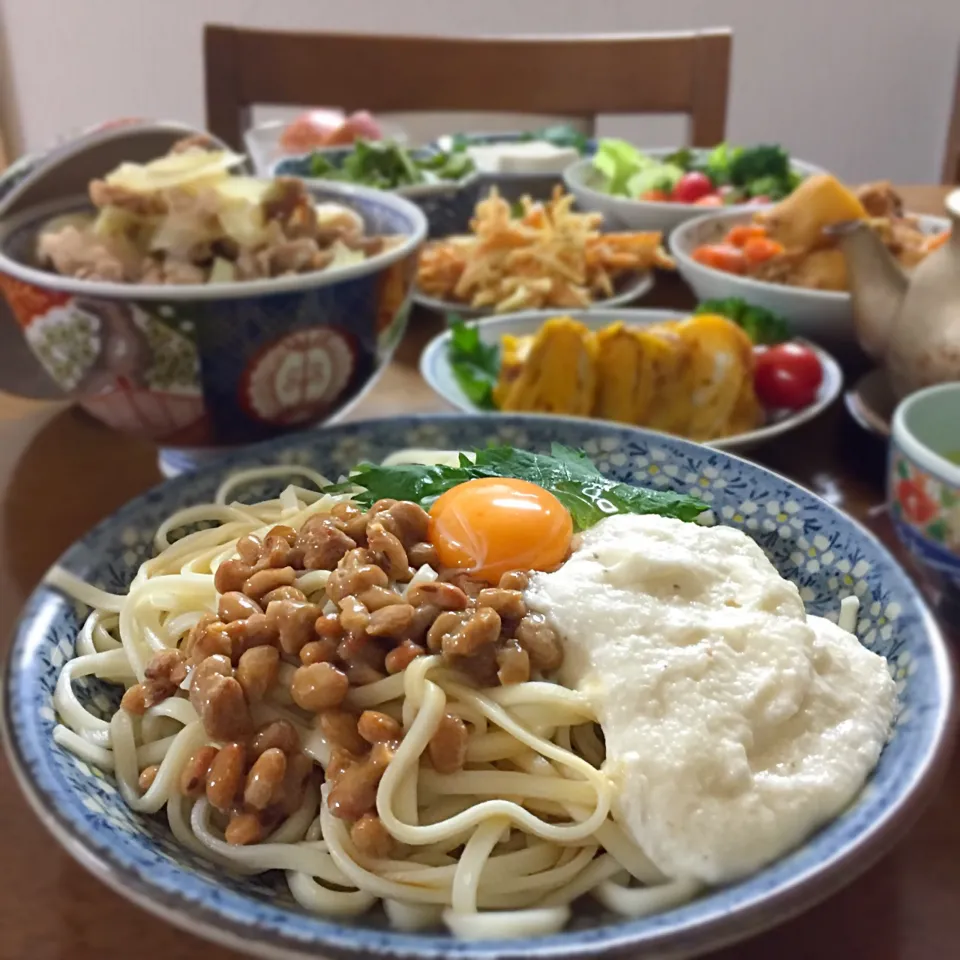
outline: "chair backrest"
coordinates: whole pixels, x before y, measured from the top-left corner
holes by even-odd
[[[312,105],[387,112],[469,111],[550,114],[595,118],[599,114],[683,113],[690,116],[690,144],[708,147],[724,140],[732,37],[730,30],[657,34],[582,36],[468,38],[275,32],[206,25],[204,41],[207,123],[209,130],[239,150],[253,105]]]
[[[958,62],[955,84],[955,92],[951,119],[947,137],[942,175],[942,182],[949,185],[960,184],[960,56]]]

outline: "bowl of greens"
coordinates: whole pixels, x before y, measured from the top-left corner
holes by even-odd
[[[712,149],[682,148],[640,149],[622,140],[610,138],[599,140],[595,154],[572,163],[564,172],[563,177],[569,191],[575,195],[581,209],[602,211],[607,222],[623,228],[668,231],[691,218],[705,213],[710,209],[738,210],[745,207],[771,204],[783,199],[808,175],[822,171],[816,166],[793,158],[779,145],[735,146],[724,143]]]
[[[375,141],[359,140],[350,147],[321,148],[301,155],[284,158],[272,167],[272,176],[295,176],[308,181],[331,181],[351,183],[397,193],[419,205],[427,217],[430,237],[444,236],[463,228],[469,219],[476,198],[477,172],[471,159],[462,151],[444,151],[435,147],[407,148],[391,140]]]

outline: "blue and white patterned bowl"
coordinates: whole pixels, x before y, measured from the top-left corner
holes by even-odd
[[[277,439],[165,484],[132,501],[74,545],[59,561],[65,568],[107,590],[122,592],[151,549],[151,536],[164,517],[187,504],[209,500],[226,472],[260,464],[309,466],[335,478],[361,459],[377,460],[402,447],[469,448],[496,442],[545,451],[554,440],[585,449],[602,471],[621,481],[695,493],[711,504],[719,521],[741,529],[759,541],[783,575],[797,582],[810,611],[836,618],[840,598],[853,594],[862,602],[856,631],[864,644],[888,658],[900,692],[901,706],[893,735],[870,782],[854,806],[791,854],[753,876],[661,914],[634,921],[617,920],[586,904],[566,932],[534,940],[462,942],[440,935],[393,932],[376,912],[351,923],[334,923],[306,913],[292,902],[281,875],[247,879],[225,875],[175,844],[163,818],[143,818],[127,810],[111,779],[53,744],[53,689],[61,666],[71,655],[84,611],[50,587],[40,586],[28,601],[11,650],[4,690],[5,743],[19,781],[38,815],[70,853],[111,887],[167,920],[238,949],[272,957],[386,957],[395,960],[513,960],[518,957],[552,960],[625,953],[663,958],[685,957],[755,933],[827,896],[873,862],[915,818],[949,755],[952,681],[943,641],[915,586],[879,542],[849,518],[792,482],[723,452],[638,429],[576,420],[456,416],[413,417],[342,425],[319,432]],[[95,682],[77,688],[81,698],[107,712],[117,701],[114,690]],[[265,488],[250,493],[259,496],[276,493]]]
[[[442,238],[452,234],[466,231],[476,203],[479,198],[478,184],[480,177],[475,171],[459,179],[403,186],[388,192],[404,197],[419,206],[427,219],[429,238]],[[335,165],[340,165],[352,151],[352,147],[331,147],[280,159],[271,168],[271,176],[290,176],[302,179],[312,186],[321,186],[333,182],[311,174],[313,156],[320,154]],[[422,147],[409,151],[416,160],[436,153],[436,148]]]

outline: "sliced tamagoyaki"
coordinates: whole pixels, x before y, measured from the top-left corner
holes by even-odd
[[[760,405],[752,391],[754,363],[753,347],[749,338],[736,323],[720,315],[703,314],[689,318],[678,325],[675,333],[690,344],[692,353],[686,379],[690,402],[689,420],[677,432],[696,440],[709,440],[736,432],[730,427],[734,415],[748,429],[758,424],[762,413]]]
[[[691,365],[693,361],[693,349],[691,341],[680,334],[684,321],[666,321],[644,329],[647,336],[659,340],[669,348],[669,366],[655,392],[654,397],[641,424],[665,432],[683,436],[690,420],[692,404],[689,382]]]
[[[500,364],[497,382],[492,391],[492,396],[494,403],[498,408],[502,408],[511,387],[521,374],[534,340],[534,335],[518,336],[506,334],[501,337]]]
[[[522,411],[587,416],[593,412],[597,380],[597,343],[595,334],[581,323],[569,317],[555,317],[546,321],[535,336],[518,375],[509,384],[498,384],[498,406],[505,411]],[[501,367],[501,383],[503,383],[503,371]]]
[[[597,388],[594,415],[601,418],[641,425],[647,424],[653,407],[661,401],[668,389],[671,378],[676,377],[682,364],[684,347],[678,338],[656,327],[628,327],[621,321],[598,331]]]

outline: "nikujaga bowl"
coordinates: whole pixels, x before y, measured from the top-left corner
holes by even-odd
[[[255,281],[193,285],[140,285],[79,280],[32,267],[36,233],[51,216],[90,208],[85,199],[59,200],[0,220],[0,286],[32,351],[64,393],[112,428],[153,438],[167,447],[204,448],[244,444],[327,420],[345,410],[379,376],[405,329],[419,249],[428,229],[422,211],[402,197],[350,185],[327,184],[310,190],[315,200],[342,203],[362,216],[367,234],[399,236],[398,244],[358,264],[330,270]]]

